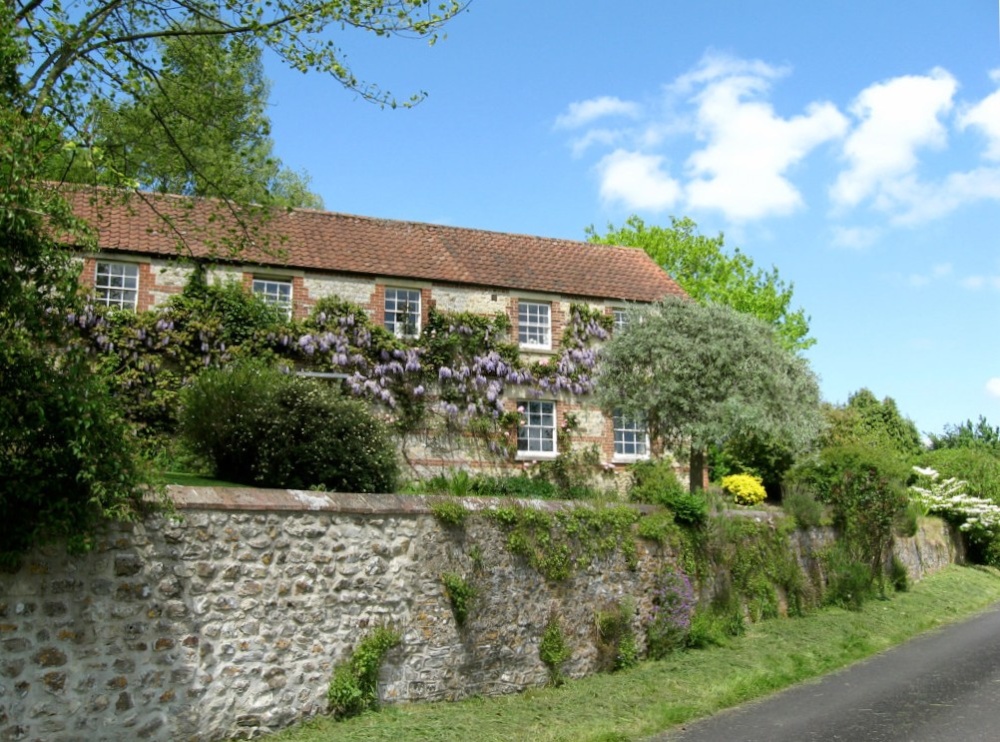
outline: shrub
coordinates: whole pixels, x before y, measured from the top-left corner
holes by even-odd
[[[792,484],[785,485],[782,501],[783,510],[794,519],[800,528],[814,528],[823,524],[825,514],[823,504],[818,501],[814,493],[807,486]]]
[[[453,614],[459,627],[464,626],[477,592],[473,586],[462,576],[454,573],[442,573],[441,579],[450,602]]]
[[[952,478],[963,480],[966,484],[965,492],[970,495],[990,500],[1000,505],[1000,455],[991,448],[977,447],[975,448],[947,448],[928,452],[920,458],[924,466],[928,466],[938,471],[943,479]]]
[[[356,715],[366,710],[378,707],[377,684],[378,674],[383,658],[391,649],[400,644],[401,638],[400,633],[381,625],[359,643],[348,662],[337,665],[328,690],[328,700],[331,712],[335,718],[341,719]]]
[[[459,526],[463,524],[468,516],[469,512],[460,502],[452,500],[444,500],[432,503],[431,508],[432,512],[439,522],[447,526]]]
[[[395,448],[385,426],[379,422],[362,402],[343,398],[337,390],[314,381],[291,376],[255,363],[238,363],[224,370],[207,370],[186,393],[182,417],[182,431],[191,448],[210,462],[216,476],[231,481],[262,486],[301,489],[321,487],[335,491],[360,492],[388,492],[394,490],[398,472]]]
[[[561,671],[561,667],[571,656],[571,652],[567,644],[557,615],[553,613],[548,620],[539,645],[539,657],[548,670],[550,686],[559,686],[565,681]]]
[[[736,474],[722,478],[721,483],[723,490],[733,497],[734,501],[739,505],[752,506],[762,503],[766,498],[766,493],[762,481],[759,477],[748,474]]]
[[[89,549],[95,530],[105,517],[128,521],[142,511],[145,475],[136,455],[136,441],[101,376],[92,373],[85,358],[72,351],[59,356],[45,348],[32,346],[27,340],[11,332],[0,348],[0,376],[5,391],[0,397],[0,565],[14,566],[23,552],[41,542],[63,538],[72,552]]]
[[[664,569],[657,578],[652,597],[653,606],[651,614],[646,622],[647,650],[648,656],[653,659],[662,659],[673,651],[686,646],[696,603],[693,589],[687,576],[678,565]]]
[[[555,485],[543,479],[530,477],[523,475],[515,476],[487,476],[476,478],[471,486],[471,491],[478,496],[538,499],[555,499],[558,495]]]
[[[598,610],[595,615],[595,626],[597,635],[598,667],[599,671],[615,671],[628,669],[637,665],[639,661],[639,650],[632,624],[632,620],[636,612],[636,604],[632,598],[625,598],[621,601],[613,603],[604,610]]]
[[[856,446],[823,449],[818,460],[799,467],[792,480],[812,487],[820,499],[832,507],[835,525],[850,556],[849,562],[867,565],[870,582],[878,581],[884,590],[884,570],[892,540],[894,526],[909,503],[905,483],[909,475],[909,468],[896,452],[886,449]]]
[[[827,578],[827,584],[823,602],[859,612],[867,599],[871,597],[874,591],[874,586],[870,565],[857,560],[842,543],[828,551],[824,556]]]
[[[707,518],[708,509],[705,497],[701,494],[688,492],[678,478],[669,461],[654,461],[638,462],[632,467],[633,483],[628,495],[632,501],[665,507],[672,511],[677,522],[689,525],[703,525]]]

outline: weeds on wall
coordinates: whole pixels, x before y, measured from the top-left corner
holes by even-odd
[[[487,511],[486,516],[502,527],[507,534],[505,544],[510,553],[524,557],[528,563],[548,580],[556,582],[569,578],[575,570],[591,564],[595,559],[609,556],[617,551],[621,552],[630,568],[637,567],[638,554],[631,527],[640,516],[634,509],[622,506],[606,507],[582,507],[550,513],[519,505],[509,505]]]
[[[597,651],[597,672],[611,672],[629,669],[637,665],[640,659],[639,647],[633,626],[633,620],[637,614],[635,599],[627,596],[595,612],[595,643]]]
[[[469,514],[469,512],[460,501],[449,500],[442,500],[431,503],[431,510],[436,519],[445,526],[458,527],[464,524]]]
[[[554,686],[562,685],[565,680],[561,669],[563,664],[573,655],[566,641],[558,616],[553,612],[549,617],[539,644],[539,657],[548,670],[549,676],[549,685]]]
[[[450,603],[452,612],[459,627],[464,626],[468,617],[477,594],[475,587],[464,576],[454,573],[444,573],[440,576]]]
[[[395,630],[385,626],[379,626],[359,642],[349,660],[336,666],[328,691],[329,708],[334,718],[341,719],[357,715],[367,710],[378,708],[377,684],[379,669],[386,654],[401,643],[402,636]]]
[[[678,565],[667,564],[657,577],[652,593],[652,607],[650,615],[645,620],[647,654],[650,659],[662,659],[674,651],[686,647],[696,604],[696,598],[689,578]]]

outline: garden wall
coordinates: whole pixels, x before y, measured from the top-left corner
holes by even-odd
[[[657,542],[638,539],[633,565],[620,548],[577,570],[564,580],[550,583],[522,558],[508,553],[503,528],[488,518],[471,517],[461,526],[442,526],[424,499],[398,496],[366,496],[244,489],[172,488],[179,518],[154,517],[141,524],[112,527],[91,554],[70,557],[58,546],[30,553],[17,573],[0,575],[0,740],[208,740],[256,736],[326,710],[325,692],[335,664],[345,659],[370,627],[389,622],[403,634],[402,645],[388,653],[381,675],[380,694],[384,702],[433,700],[511,693],[545,683],[548,676],[537,652],[549,616],[557,615],[573,653],[564,674],[578,677],[595,671],[598,664],[594,614],[626,595],[637,599],[640,614],[648,613],[653,579],[670,555]],[[907,552],[915,575],[941,567],[956,556],[945,531],[937,528],[922,545],[918,536]],[[442,572],[463,574],[479,594],[465,625],[458,628],[441,581]],[[815,532],[796,537],[803,569],[813,582],[819,579],[812,552],[830,536]],[[483,501],[466,499],[469,509],[487,507]]]

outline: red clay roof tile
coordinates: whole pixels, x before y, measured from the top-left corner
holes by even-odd
[[[105,198],[106,192],[89,189],[69,191],[75,211],[97,230],[99,249],[162,256],[183,255],[229,262],[296,268],[312,271],[414,279],[593,298],[649,302],[670,294],[684,296],[683,290],[640,249],[413,222],[397,221],[302,209],[272,212],[272,218],[259,228],[242,229],[236,212],[219,200],[139,193],[125,204]],[[229,249],[232,243],[249,243],[238,256]]]

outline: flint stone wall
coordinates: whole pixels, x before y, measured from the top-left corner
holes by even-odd
[[[141,524],[114,526],[90,555],[68,556],[58,545],[31,553],[16,574],[0,574],[0,740],[211,740],[257,736],[326,710],[325,692],[335,664],[344,660],[370,627],[387,622],[403,633],[403,644],[389,653],[381,671],[379,693],[384,702],[440,700],[518,692],[548,680],[537,647],[550,614],[557,614],[574,655],[562,670],[572,678],[594,672],[598,662],[593,612],[629,595],[638,600],[640,614],[648,613],[651,582],[669,555],[655,544],[639,540],[639,568],[631,570],[620,553],[598,561],[561,583],[549,583],[504,547],[504,533],[488,519],[470,518],[461,529],[440,525],[423,498],[241,489],[172,488],[179,518],[152,517]],[[477,588],[478,596],[465,626],[457,627],[440,577],[445,571],[465,575]],[[813,534],[797,541],[804,570],[813,579],[822,579],[809,567],[812,550],[829,542],[829,535]],[[946,564],[946,547],[920,562],[925,572]],[[484,501],[464,500],[469,509],[486,507]]]

